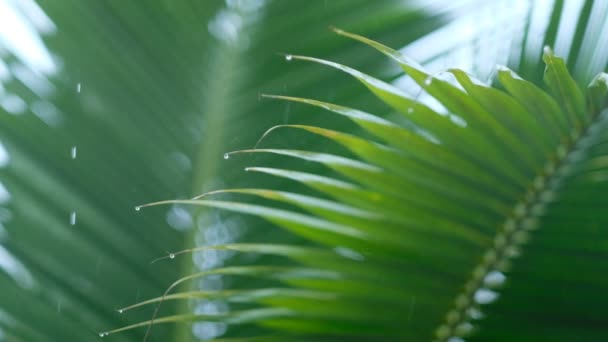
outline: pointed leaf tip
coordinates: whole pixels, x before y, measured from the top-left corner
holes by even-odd
[[[332,31],[338,34],[343,34],[345,31],[335,26],[331,25],[330,24],[329,29]]]

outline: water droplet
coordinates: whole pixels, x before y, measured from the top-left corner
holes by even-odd
[[[285,58],[287,61],[291,61],[293,57],[293,56],[289,54],[285,56]]]
[[[409,113],[413,113],[414,111],[414,109],[412,108],[408,108],[407,112]]]
[[[430,75],[424,82],[424,84],[428,86],[432,84],[432,78]]]
[[[485,317],[484,316],[484,315],[479,308],[473,307],[471,309],[470,307],[467,311],[468,316],[475,320],[479,320]]]
[[[141,206],[136,206],[135,209],[136,211],[140,211],[141,210]]]
[[[466,322],[459,324],[455,329],[455,331],[456,335],[461,336],[468,336],[473,331],[474,327],[471,323],[467,322]],[[465,342],[464,341],[464,340],[460,338],[457,340]]]
[[[104,337],[108,335],[108,333],[102,332],[100,332],[99,335],[99,337]]]
[[[498,271],[491,271],[485,276],[484,281],[485,286],[494,287],[500,286],[505,283],[506,277],[502,272]]]
[[[77,147],[75,146],[74,145],[71,149],[70,156],[71,154],[71,159],[76,159],[77,155]]]
[[[175,254],[174,253],[170,253],[169,256],[170,259],[174,259],[175,258]]]
[[[74,211],[73,210],[70,214],[70,220],[69,218],[70,224],[71,225],[75,225],[76,223],[76,212]]]
[[[122,314],[124,312],[123,309],[118,309],[118,311],[117,309],[118,313]]]
[[[81,91],[81,83],[77,83],[77,92],[80,93]]]
[[[230,157],[231,156],[227,153],[225,153],[223,157],[225,158],[223,159],[229,159]]]
[[[499,294],[495,292],[485,288],[481,288],[474,293],[474,301],[480,304],[488,304],[493,302],[498,298]]]

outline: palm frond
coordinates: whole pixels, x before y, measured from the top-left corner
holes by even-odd
[[[467,337],[477,330],[472,339],[532,340],[537,339],[566,340],[578,335],[595,341],[606,337],[603,289],[608,285],[598,261],[607,256],[602,227],[608,220],[601,195],[608,188],[607,75],[599,74],[584,93],[566,70],[566,63],[546,47],[543,58],[546,65],[544,80],[547,91],[525,80],[506,67],[499,68],[497,77],[505,91],[482,84],[460,70],[449,70],[457,83],[434,77],[395,50],[360,36],[336,29],[336,33],[364,42],[396,61],[421,89],[435,98],[449,113],[440,113],[386,83],[340,64],[310,57],[290,55],[291,59],[315,62],[334,67],[355,77],[380,99],[403,115],[403,121],[395,122],[354,109],[314,100],[282,96],[268,97],[321,107],[350,119],[367,133],[353,134],[307,125],[282,125],[284,129],[303,130],[347,148],[349,155],[267,147],[237,153],[266,153],[289,157],[320,165],[333,172],[333,176],[269,167],[253,167],[247,169],[298,182],[310,190],[295,193],[266,189],[230,189],[211,193],[204,196],[231,196],[230,200],[193,199],[179,202],[257,216],[310,242],[315,248],[267,244],[216,246],[243,252],[279,254],[330,277],[308,272],[266,287],[215,293],[228,299],[242,298],[257,310],[277,310],[273,316],[260,315],[246,321],[267,328],[274,336],[336,339],[431,340],[442,341]],[[564,267],[576,267],[579,277],[562,276]],[[243,195],[262,197],[268,204],[251,204]],[[178,293],[169,298],[179,299],[208,294]],[[272,267],[272,261],[266,265],[241,266],[255,274],[258,267]],[[145,303],[163,301],[161,297]]]
[[[119,315],[114,309],[158,294],[180,274],[188,274],[198,267],[190,258],[181,258],[178,265],[148,264],[165,251],[184,248],[200,240],[202,225],[224,223],[223,217],[176,206],[147,211],[145,216],[131,210],[138,204],[161,198],[187,198],[216,187],[219,174],[234,180],[240,169],[227,168],[220,157],[226,149],[241,148],[255,139],[270,124],[289,117],[288,107],[257,99],[262,90],[282,88],[288,84],[287,71],[301,82],[289,87],[304,94],[327,93],[329,89],[343,89],[348,82],[312,69],[297,69],[282,63],[276,52],[304,50],[345,59],[359,67],[371,56],[356,45],[325,34],[330,23],[355,28],[393,42],[411,41],[445,23],[446,10],[429,12],[427,4],[412,5],[393,0],[375,2],[339,0],[320,5],[306,1],[152,1],[146,5],[116,1],[67,3],[43,0],[0,1],[0,240],[0,308],[0,338],[33,341],[86,341],[97,338],[98,331],[148,319],[151,313],[141,310]],[[193,328],[188,325],[168,325],[158,328],[150,340],[191,341]],[[162,313],[191,311],[190,303],[182,301],[164,304]],[[117,341],[140,340],[143,332],[136,329],[110,338]],[[225,35],[220,24],[238,24],[238,37]],[[379,71],[386,66],[381,60],[370,68]],[[347,95],[365,94],[357,89],[347,89]],[[337,92],[335,98],[346,96]]]
[[[115,0],[71,3],[43,0],[0,1],[0,287],[0,340],[52,341],[86,341],[98,338],[99,331],[150,319],[152,305],[118,314],[116,308],[157,296],[181,274],[252,264],[276,267],[308,267],[308,276],[345,271],[351,276],[342,280],[212,274],[185,282],[166,296],[161,315],[243,312],[312,295],[335,298],[349,308],[351,297],[363,302],[367,293],[380,292],[370,278],[382,273],[383,293],[376,293],[377,303],[391,302],[405,294],[419,293],[400,314],[415,320],[426,288],[435,286],[432,274],[456,275],[464,284],[466,276],[446,263],[443,249],[458,263],[462,249],[483,250],[495,223],[512,211],[513,201],[530,180],[527,171],[555,152],[556,141],[569,129],[571,111],[560,121],[550,119],[563,103],[544,93],[542,45],[552,45],[564,58],[580,88],[608,65],[606,3],[595,1],[405,1],[401,0],[263,1],[151,1],[145,5]],[[422,63],[432,85],[441,79],[453,81],[493,117],[491,122],[473,103],[470,120],[438,103],[396,65],[360,43],[327,33],[329,25],[347,28],[391,45]],[[195,321],[184,324],[158,325],[148,340],[191,341],[225,334],[237,340],[323,340],[322,335],[289,333],[247,324]],[[257,211],[302,233],[299,217],[320,228],[312,233],[314,241],[337,241],[335,230],[351,233],[351,241],[327,247],[253,216],[178,203],[134,213],[134,205],[165,198],[187,198],[228,185],[235,189],[206,195],[203,203],[238,202],[240,211]],[[509,72],[500,72],[496,86],[514,95],[477,83],[469,74],[488,81],[495,63],[506,64],[531,83],[523,82]],[[605,107],[605,77],[600,75],[590,93],[590,113]],[[167,253],[165,262],[148,263],[166,251],[210,244],[220,246],[193,251],[192,256]],[[132,329],[108,338],[117,341],[140,340],[146,329]],[[247,149],[267,130],[258,145],[268,151],[220,156],[227,151]],[[353,326],[332,317],[325,322],[309,323],[341,331]],[[260,100],[260,93],[279,93],[301,96],[280,101]],[[375,237],[362,247],[375,249],[374,257],[359,252],[362,233]],[[602,158],[586,166],[601,180]],[[601,207],[574,193],[567,199]],[[368,83],[371,91],[350,79],[348,72]],[[476,119],[495,128],[496,132],[483,132]],[[293,57],[303,54],[321,57],[304,62]],[[234,240],[254,243],[221,249]],[[602,189],[591,186],[584,193],[600,196]],[[256,165],[246,177],[241,170],[243,164]],[[393,274],[402,264],[413,273]],[[467,72],[444,72],[449,64]],[[530,112],[536,115],[511,116],[510,112]],[[506,147],[498,150],[491,146],[504,140]],[[497,331],[480,330],[497,340]],[[236,293],[222,291],[245,291],[240,302]],[[441,303],[451,301],[444,295],[436,297]],[[294,53],[287,64],[284,52]],[[442,145],[457,146],[446,152]]]

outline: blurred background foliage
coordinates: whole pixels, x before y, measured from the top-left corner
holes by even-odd
[[[557,55],[564,56],[578,83],[586,85],[597,72],[606,69],[608,57],[608,1],[535,1],[297,0],[206,0],[102,1],[0,0],[0,341],[87,341],[99,339],[98,332],[151,318],[150,308],[119,315],[115,309],[159,294],[181,275],[226,264],[254,262],[258,256],[217,251],[203,252],[166,262],[149,264],[155,258],[183,248],[241,240],[264,242],[296,240],[288,234],[278,233],[259,220],[212,211],[197,211],[181,206],[157,207],[136,213],[136,205],[163,199],[188,198],[209,190],[255,184],[293,190],[298,186],[259,175],[244,175],[244,164],[285,165],[286,160],[264,155],[223,159],[224,152],[252,147],[268,127],[285,123],[323,124],[343,131],[356,130],[349,122],[314,109],[260,99],[262,93],[284,94],[320,99],[388,116],[394,113],[346,75],[317,65],[285,61],[284,53],[302,54],[334,60],[389,81],[415,96],[420,89],[393,64],[366,47],[328,32],[331,24],[398,48],[437,74],[449,67],[459,67],[486,81],[491,79],[496,64],[507,64],[526,78],[539,82],[542,77],[542,46],[553,46]],[[184,341],[212,338],[226,333],[226,325],[202,322],[156,327],[150,341]],[[260,144],[314,148],[323,152],[332,149],[308,135],[278,131]],[[221,313],[229,309],[225,302],[201,300],[164,304],[163,312]],[[212,289],[240,286],[231,277],[211,277],[185,286]],[[106,337],[109,341],[138,341],[144,332],[136,330]],[[419,100],[433,103],[422,94]]]

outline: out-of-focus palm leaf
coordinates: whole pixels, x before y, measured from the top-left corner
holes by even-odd
[[[354,44],[327,35],[327,26],[338,25],[362,31],[395,43],[412,41],[438,27],[447,20],[446,11],[431,11],[427,5],[411,5],[396,1],[328,1],[324,3],[265,1],[153,1],[144,5],[120,1],[62,2],[1,1],[3,28],[0,70],[0,137],[3,160],[1,197],[11,196],[2,211],[0,327],[0,338],[31,341],[94,341],[99,331],[150,318],[151,310],[117,314],[115,309],[159,294],[181,274],[191,272],[196,267],[189,258],[174,264],[149,263],[167,250],[178,250],[201,240],[204,228],[231,220],[206,214],[200,219],[182,207],[147,211],[143,216],[132,210],[135,205],[163,198],[187,197],[217,186],[217,180],[234,178],[241,171],[233,167],[220,169],[222,151],[250,145],[273,121],[290,119],[289,107],[257,99],[260,92],[288,87],[309,95],[328,94],[337,99],[364,93],[348,81],[309,66],[295,69],[276,54],[286,51],[313,51],[323,56],[344,58],[358,67],[366,64],[374,70],[383,71],[387,65],[383,60],[370,65],[371,53]],[[191,327],[176,331],[161,328],[151,337],[156,340],[191,340]],[[135,331],[107,338],[115,341],[139,340],[143,332]],[[168,304],[163,309],[170,313],[176,309]],[[198,338],[210,333],[197,332]],[[180,311],[191,310],[187,304]]]

